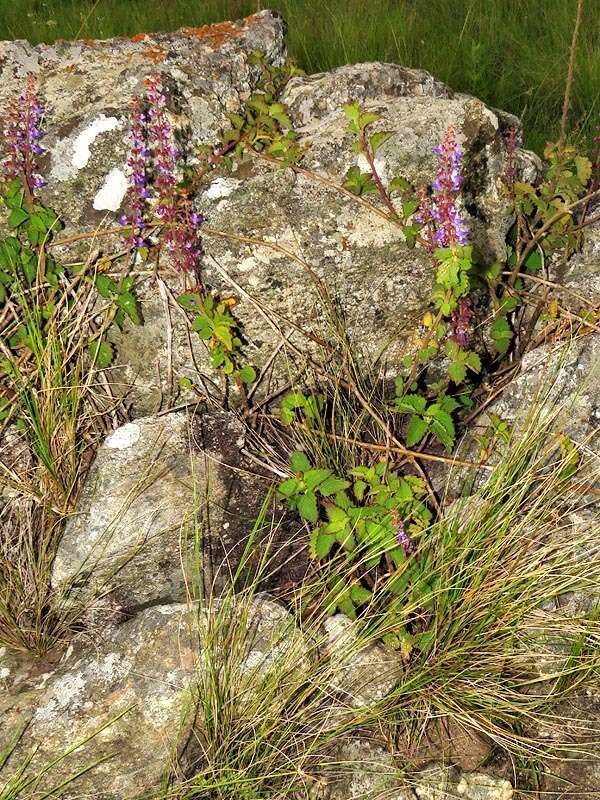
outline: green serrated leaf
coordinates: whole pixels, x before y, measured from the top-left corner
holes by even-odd
[[[363,587],[358,584],[354,584],[350,589],[350,598],[354,604],[358,606],[363,605],[371,601],[372,597],[372,592]]]
[[[476,352],[471,351],[467,353],[466,364],[470,370],[478,374],[480,373],[482,368],[480,356]]]
[[[511,341],[513,337],[513,333],[506,318],[502,316],[497,318],[493,322],[490,333],[495,346],[497,350],[500,354],[505,354],[508,350]]]
[[[241,381],[246,384],[252,384],[256,379],[256,373],[255,369],[251,366],[245,366],[238,371],[238,375]]]
[[[397,410],[403,413],[413,413],[422,414],[425,410],[427,403],[426,398],[416,394],[408,394],[401,398],[396,398],[395,405]]]
[[[467,369],[465,363],[461,361],[452,361],[448,366],[448,373],[450,377],[456,384],[460,384],[465,380],[466,376]]]
[[[311,468],[310,463],[305,453],[301,451],[295,451],[290,458],[290,463],[292,470],[296,473],[303,473]]]
[[[394,133],[390,131],[379,131],[372,134],[369,141],[372,152],[375,153]]]
[[[21,225],[29,219],[29,215],[28,212],[21,208],[16,207],[12,210],[8,218],[8,222],[11,227],[15,228]]]
[[[99,340],[94,340],[88,344],[88,350],[95,366],[99,369],[105,369],[109,367],[113,360],[114,354],[112,345],[105,341]]]
[[[408,447],[412,447],[419,443],[424,437],[428,431],[429,427],[427,423],[420,417],[414,414],[410,419],[406,437],[406,443]]]
[[[327,557],[336,541],[336,537],[334,535],[321,532],[318,528],[310,532],[310,555],[313,560],[321,560]]]
[[[331,470],[325,469],[310,469],[306,471],[305,470],[303,478],[306,485],[307,489],[312,490],[316,488],[327,478],[332,474]]]
[[[318,521],[318,511],[316,495],[312,492],[306,492],[298,497],[297,504],[298,511],[301,517],[307,521],[314,524]]]
[[[349,481],[344,480],[332,475],[325,480],[318,486],[318,490],[321,495],[325,497],[331,496],[345,489],[350,485]]]
[[[300,483],[297,478],[290,478],[280,483],[278,487],[280,494],[287,498],[294,496],[298,492],[300,485]]]
[[[133,293],[128,291],[120,293],[117,298],[117,304],[135,325],[142,325],[142,318],[139,309],[138,301]]]

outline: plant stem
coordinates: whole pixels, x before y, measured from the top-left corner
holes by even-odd
[[[565,87],[558,147],[559,153],[563,152],[566,141],[568,119],[574,75],[577,46],[583,11],[584,0],[578,0],[577,10],[570,49],[569,62]]]

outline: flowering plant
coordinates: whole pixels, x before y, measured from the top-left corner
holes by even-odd
[[[130,108],[131,133],[130,153],[128,159],[130,171],[130,184],[126,199],[129,211],[120,218],[121,224],[130,230],[126,240],[133,251],[150,246],[146,234],[152,211],[163,230],[163,239],[170,256],[173,267],[178,271],[193,273],[200,283],[200,263],[203,253],[200,226],[204,217],[193,209],[189,188],[178,181],[178,174],[181,170],[181,154],[174,142],[174,131],[167,114],[167,98],[159,74],[147,78],[145,84],[145,98],[133,98]]]

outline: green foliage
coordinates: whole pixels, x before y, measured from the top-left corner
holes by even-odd
[[[221,157],[227,167],[231,165],[231,156],[240,157],[246,147],[280,159],[285,163],[296,163],[303,153],[297,143],[292,121],[286,109],[279,99],[288,81],[294,76],[305,74],[290,61],[282,66],[273,66],[262,52],[256,51],[249,57],[250,63],[261,69],[261,74],[257,88],[237,113],[227,113],[231,126],[220,135],[224,151]]]
[[[114,322],[119,328],[123,327],[126,318],[130,319],[133,324],[141,325],[143,321],[140,306],[134,290],[135,278],[130,275],[123,277],[118,283],[107,274],[99,274],[95,280],[95,286],[98,293],[102,298],[113,301],[114,307]]]
[[[452,311],[456,308],[458,299],[467,295],[470,288],[470,279],[469,274],[472,268],[472,247],[455,245],[454,247],[437,249],[434,254],[437,263],[436,282],[433,292],[433,299],[435,307],[445,316],[449,316]]]
[[[455,399],[441,394],[434,403],[429,403],[425,397],[417,394],[407,394],[395,398],[395,409],[403,414],[410,414],[406,436],[406,443],[408,447],[413,447],[423,441],[426,435],[431,434],[450,452],[455,444],[456,432],[452,414],[460,405]]]
[[[478,354],[472,351],[463,350],[455,341],[449,340],[446,343],[446,354],[450,360],[448,370],[450,377],[454,383],[459,384],[463,383],[467,375],[467,369],[478,375],[481,371],[481,360]]]
[[[178,302],[189,314],[192,319],[191,327],[206,344],[210,352],[213,368],[220,370],[226,376],[232,376],[244,384],[252,383],[257,379],[254,367],[241,364],[241,353],[242,341],[240,337],[238,323],[230,312],[236,301],[232,298],[219,299],[211,295],[202,295],[198,293],[186,293],[178,296]]]
[[[347,171],[343,184],[344,188],[359,196],[367,194],[375,194],[379,191],[372,177],[371,173],[361,171],[359,167],[353,166]]]
[[[533,237],[539,234],[539,248],[523,255],[519,252],[511,254],[509,261],[532,272],[538,271],[542,266],[542,254],[549,255],[563,247],[568,257],[577,244],[577,239],[570,230],[572,226],[572,205],[584,195],[589,184],[592,173],[592,164],[590,160],[578,152],[576,148],[570,146],[561,149],[557,144],[548,144],[544,152],[548,163],[545,180],[535,187],[528,183],[516,182],[513,187],[516,212],[527,221],[528,227]]]
[[[386,460],[370,466],[355,466],[342,478],[329,469],[313,468],[304,452],[295,451],[290,458],[290,468],[293,475],[279,484],[278,492],[291,510],[295,510],[310,527],[310,556],[317,562],[326,564],[328,590],[323,601],[329,614],[339,610],[355,619],[360,608],[371,602],[378,587],[391,570],[397,573],[397,580],[387,581],[384,593],[390,595],[380,601],[385,605],[411,583],[417,595],[430,590],[423,578],[425,550],[416,546],[431,520],[431,513],[425,502],[426,489],[422,479],[412,475],[401,475],[392,469]],[[415,551],[409,556],[397,536],[400,524]]]
[[[289,425],[299,417],[304,421],[307,426],[312,427],[321,419],[324,403],[324,396],[320,394],[314,394],[306,395],[301,392],[295,392],[285,395],[281,402],[280,411],[280,416],[281,422],[285,425]]]
[[[408,245],[413,247],[420,225],[409,224],[409,220],[420,205],[414,195],[414,190],[410,183],[403,176],[397,176],[391,179],[387,189],[378,173],[375,160],[377,152],[394,134],[388,130],[369,131],[370,127],[380,119],[379,115],[373,112],[364,111],[358,101],[344,105],[343,110],[348,120],[347,131],[356,137],[353,147],[354,151],[361,154],[365,157],[369,167],[369,171],[363,171],[357,166],[350,167],[345,176],[343,187],[357,196],[372,194],[378,195],[389,212],[390,218],[402,227]],[[402,201],[399,206],[391,197],[395,194],[399,194]]]
[[[48,239],[50,233],[60,230],[62,226],[55,213],[36,202],[26,204],[25,192],[22,183],[19,179],[14,179],[7,184],[3,193],[3,200],[9,210],[8,223],[11,228],[20,229],[25,233],[28,240],[32,246],[36,247]]]

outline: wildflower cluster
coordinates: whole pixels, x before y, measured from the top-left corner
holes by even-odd
[[[404,551],[405,555],[409,555],[412,550],[412,543],[410,538],[406,532],[404,522],[399,515],[397,509],[394,508],[389,512],[396,530],[396,542]]]
[[[131,123],[130,144],[130,151],[127,163],[131,170],[130,185],[127,195],[130,216],[123,215],[120,220],[123,225],[130,225],[131,231],[127,241],[129,246],[139,248],[143,247],[146,243],[143,237],[143,232],[146,227],[146,223],[144,218],[147,201],[150,196],[147,177],[147,165],[150,151],[146,143],[145,132],[145,125],[146,115],[142,109],[139,98],[133,98],[130,105],[130,119]]]
[[[41,122],[44,112],[35,91],[35,80],[33,76],[29,76],[25,90],[21,95],[11,97],[4,111],[4,122],[2,130],[4,146],[3,177],[6,181],[20,178],[31,195],[35,189],[46,186],[46,180],[38,173],[37,158],[45,152],[40,143],[42,136]]]
[[[130,113],[131,123],[131,143],[128,164],[131,170],[130,185],[127,196],[128,212],[120,218],[121,225],[130,226],[131,232],[127,240],[129,246],[137,249],[148,245],[145,234],[148,213],[152,204],[156,216],[165,230],[164,240],[173,265],[179,271],[194,272],[203,254],[200,227],[203,221],[202,215],[194,212],[188,191],[180,186],[177,178],[178,160],[181,154],[174,143],[174,131],[167,114],[167,102],[160,77],[156,75],[146,79],[145,103],[136,98],[132,101]]]
[[[439,163],[436,177],[432,184],[433,192],[433,200],[431,212],[436,226],[435,239],[438,247],[449,247],[467,244],[467,231],[457,206],[457,199],[462,180],[461,176],[462,150],[456,141],[454,126],[449,126],[442,141],[436,148]]]
[[[415,219],[423,228],[422,235],[431,250],[437,247],[444,248],[467,244],[468,240],[467,230],[457,206],[457,199],[461,184],[462,149],[456,140],[456,134],[453,126],[449,126],[441,143],[435,148],[438,159],[438,171],[432,184],[433,196],[428,195],[427,188],[423,186],[418,190],[419,206]]]

